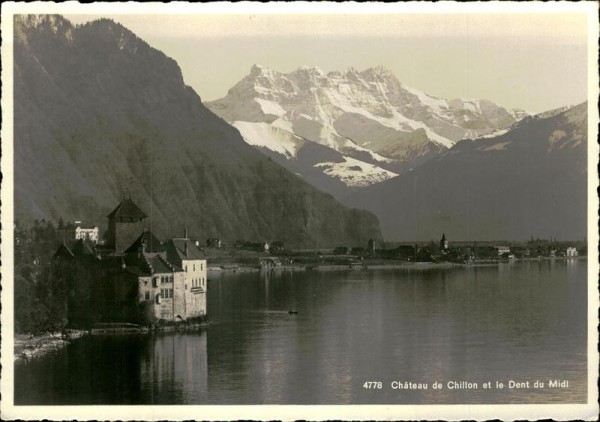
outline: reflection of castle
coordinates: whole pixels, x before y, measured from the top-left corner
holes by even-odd
[[[141,358],[140,367],[140,379],[149,381],[152,386],[153,404],[158,404],[158,400],[162,403],[175,402],[171,395],[176,394],[180,397],[187,398],[193,398],[194,402],[202,403],[207,401],[208,384],[207,332],[199,332],[192,335],[168,334],[152,337],[151,345]]]
[[[145,323],[161,320],[174,321],[200,317],[206,315],[206,281],[207,273],[206,260],[197,243],[189,239],[186,231],[183,237],[174,238],[164,243],[144,227],[147,216],[131,199],[124,199],[108,216],[107,244],[98,246],[88,243],[78,246],[78,243],[69,245],[63,243],[55,255],[55,261],[72,262],[84,277],[76,277],[77,281],[94,279],[101,287],[95,300],[102,302],[104,311],[100,319],[124,322],[141,322]]]

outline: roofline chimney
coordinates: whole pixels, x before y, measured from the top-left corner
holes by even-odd
[[[188,237],[187,225],[184,229],[184,238],[187,239]]]
[[[186,240],[184,244],[184,253],[187,258],[188,252],[188,243],[186,238]],[[187,238],[187,236],[185,237]]]

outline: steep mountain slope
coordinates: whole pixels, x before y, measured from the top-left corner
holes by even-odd
[[[245,140],[268,154],[291,170],[296,171],[319,188],[334,193],[325,184],[327,178],[333,178],[350,188],[363,187],[389,179],[445,151],[460,139],[471,138],[510,126],[527,113],[520,110],[509,111],[489,101],[482,100],[472,101],[457,99],[449,101],[431,96],[401,84],[389,70],[379,67],[359,72],[351,68],[346,73],[332,72],[326,74],[316,67],[302,67],[287,75],[255,64],[247,76],[229,90],[226,97],[206,104],[210,109],[240,130]],[[318,144],[338,152],[334,165],[325,165],[316,157],[310,161],[298,159],[298,153],[310,143]],[[355,168],[354,172],[344,171],[350,167]],[[328,156],[335,156],[335,152],[327,152]]]
[[[218,236],[227,241],[238,239],[281,239],[292,245],[327,245],[364,243],[370,237],[381,238],[377,219],[367,212],[348,209],[290,173],[245,143],[237,131],[204,107],[196,93],[184,84],[180,69],[174,61],[148,45],[122,26],[109,20],[100,20],[76,27],[60,16],[23,16],[15,17],[14,79],[15,97],[15,218],[79,219],[106,225],[106,215],[125,196],[129,195],[150,217],[153,231],[162,236],[173,236],[187,226],[191,235],[201,237]]]
[[[524,239],[530,236],[551,237],[562,239],[582,239],[586,235],[587,217],[587,102],[578,106],[565,108],[525,118],[506,132],[473,140],[463,140],[442,155],[427,162],[413,171],[386,182],[366,188],[360,192],[345,198],[347,204],[364,207],[374,212],[380,219],[384,231],[389,239],[437,239],[443,231],[452,239]]]

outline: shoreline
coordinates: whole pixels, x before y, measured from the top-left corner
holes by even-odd
[[[81,338],[85,336],[108,336],[158,333],[182,331],[187,332],[205,328],[211,325],[210,321],[205,322],[195,323],[190,324],[156,325],[152,327],[143,326],[131,327],[112,327],[94,328],[86,330],[66,330],[62,332],[48,332],[40,335],[22,334],[15,334],[14,339],[14,362],[27,362],[59,350],[67,346],[73,340]]]
[[[587,256],[580,256],[576,257],[543,257],[523,258],[512,260],[483,260],[465,263],[451,262],[409,262],[389,261],[387,262],[379,260],[371,262],[367,261],[358,261],[346,264],[326,263],[302,264],[290,264],[261,268],[245,265],[240,263],[221,266],[216,265],[208,266],[208,273],[215,275],[222,273],[271,272],[300,271],[362,271],[398,269],[414,269],[418,270],[435,269],[468,268],[498,266],[496,265],[520,262],[530,262],[583,260],[587,259]]]
[[[39,335],[15,334],[14,339],[14,362],[24,361],[28,361],[45,355],[54,351],[60,350],[69,344],[71,340],[80,338],[89,333],[87,330],[66,330],[63,332],[49,332]]]

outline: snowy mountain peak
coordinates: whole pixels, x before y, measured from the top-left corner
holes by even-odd
[[[377,66],[365,70],[365,71],[361,72],[361,76],[368,78],[374,78],[392,79],[397,81],[396,77],[391,70],[383,66]]]
[[[293,161],[303,149],[295,144],[298,139],[332,149],[347,158],[361,160],[396,174],[450,148],[460,139],[473,139],[514,124],[525,112],[506,109],[486,100],[445,99],[436,97],[402,84],[391,71],[383,66],[375,66],[359,72],[351,66],[345,72],[333,71],[326,74],[317,66],[303,66],[286,74],[254,64],[247,76],[232,88],[225,97],[207,104],[212,111],[237,127],[249,144],[278,153]],[[341,174],[330,166],[327,174]],[[361,178],[376,184],[378,178]],[[349,179],[343,176],[344,181],[349,183]],[[390,175],[376,170],[381,175]]]
[[[308,66],[304,65],[297,69],[298,70],[294,73],[303,73],[301,72],[315,74],[321,76],[325,76],[325,74],[319,67],[315,66]]]
[[[268,68],[258,64],[254,64],[251,68],[250,70],[250,74],[249,75],[253,77],[264,76],[272,76],[275,72],[272,70]]]

